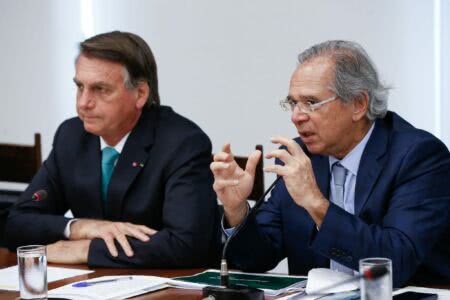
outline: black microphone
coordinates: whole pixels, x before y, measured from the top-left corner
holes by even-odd
[[[10,209],[19,207],[30,202],[38,202],[44,200],[48,197],[48,194],[46,190],[44,189],[40,189],[32,194],[31,198],[26,198],[16,202],[14,204],[0,212],[0,216],[2,216],[8,213]]]
[[[260,289],[248,287],[236,286],[230,286],[230,283],[228,269],[226,258],[227,249],[230,242],[246,224],[247,220],[254,216],[263,203],[267,195],[275,186],[282,177],[283,176],[277,176],[273,183],[268,187],[264,193],[256,202],[248,214],[240,224],[236,226],[233,232],[224,244],[222,255],[220,270],[220,277],[221,287],[208,286],[203,289],[203,297],[207,299],[207,297],[218,300],[225,300],[230,299],[237,300],[264,299],[264,292]],[[300,144],[300,146],[307,156],[309,153],[305,144]]]
[[[326,291],[331,289],[351,282],[360,280],[362,278],[369,280],[374,280],[380,278],[386,274],[388,273],[388,268],[387,270],[386,266],[381,265],[379,266],[374,266],[365,270],[362,274],[357,275],[345,280],[331,285],[317,290],[308,294],[301,294],[296,297],[293,297],[292,300],[302,299],[302,298],[306,297],[319,295],[326,294]]]
[[[256,202],[242,222],[237,226],[225,243],[223,248],[220,271],[220,277],[221,287],[208,286],[203,289],[203,297],[209,297],[209,299],[222,300],[232,299],[235,300],[246,300],[255,299],[260,300],[264,299],[264,292],[260,289],[248,287],[236,286],[230,286],[228,268],[226,259],[226,255],[229,243],[245,225],[247,221],[251,216],[255,215],[263,203],[267,195],[275,186],[282,176],[278,176],[276,179]]]
[[[269,186],[262,196],[258,199],[253,207],[243,221],[238,225],[230,236],[225,243],[222,253],[221,266],[221,285],[227,287],[229,283],[226,258],[227,249],[230,241],[234,239],[234,238],[245,224],[249,218],[257,213],[257,211],[263,203],[268,193],[274,188],[277,183],[283,176],[277,176],[276,180]]]
[[[31,200],[37,202],[46,199],[48,195],[47,191],[43,189],[39,190],[34,193],[33,194]]]

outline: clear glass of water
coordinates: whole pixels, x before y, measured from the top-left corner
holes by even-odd
[[[392,299],[392,263],[390,259],[386,258],[368,258],[359,260],[359,271],[361,274],[365,271],[375,266],[383,266],[387,268],[388,272],[380,278],[374,279],[369,279],[361,278],[360,282],[361,298],[363,300],[388,300]]]
[[[21,299],[47,299],[47,267],[46,246],[38,245],[30,245],[28,246],[24,246],[17,248],[17,254],[19,277],[20,295]]]

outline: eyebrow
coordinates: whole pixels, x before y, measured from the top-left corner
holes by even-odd
[[[298,96],[294,98],[292,95],[288,95],[287,97],[289,100],[297,102],[303,100],[307,100],[305,101],[310,100],[319,101],[319,99],[315,96],[307,96],[309,95],[303,96]],[[296,100],[295,98],[299,99],[300,100]]]
[[[97,81],[99,82],[95,82],[89,85],[92,86],[98,86],[107,87],[111,87],[112,85],[106,82],[102,81]],[[78,80],[74,77],[73,80],[76,85],[83,85],[83,83],[82,82]]]

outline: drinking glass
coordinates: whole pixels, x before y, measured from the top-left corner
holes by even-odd
[[[17,248],[17,254],[19,277],[20,295],[21,299],[47,299],[47,269],[46,246],[38,245],[29,245]]]
[[[379,278],[371,279],[361,278],[360,282],[361,300],[388,300],[392,299],[392,263],[390,259],[386,258],[366,258],[359,261],[359,271],[362,275],[366,270],[376,266],[384,266],[388,271],[387,273]]]

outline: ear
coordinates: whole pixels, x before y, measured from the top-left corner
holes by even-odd
[[[358,121],[365,117],[366,114],[368,109],[369,96],[367,91],[364,91],[364,92],[354,99],[352,103],[353,103],[353,121]]]
[[[150,89],[148,83],[145,81],[140,81],[136,89],[136,108],[139,110],[141,110],[147,102],[150,91]]]

